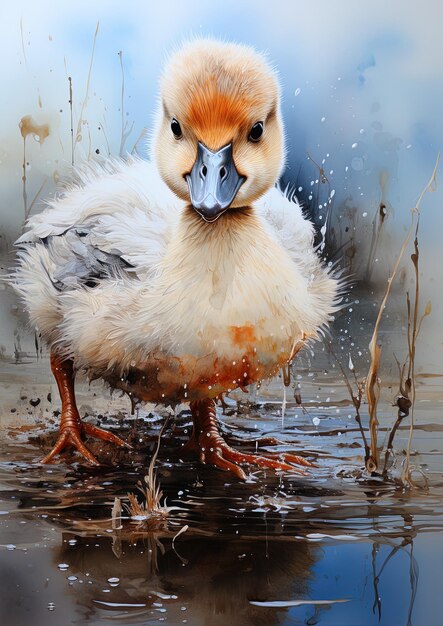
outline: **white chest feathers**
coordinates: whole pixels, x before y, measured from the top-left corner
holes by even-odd
[[[151,294],[156,310],[155,317],[161,327],[162,349],[169,353],[202,355],[214,350],[222,357],[239,350],[242,336],[259,350],[263,341],[279,350],[304,332],[308,335],[312,328],[310,316],[309,280],[268,231],[263,220],[252,210],[227,215],[214,224],[204,223],[192,210],[185,213],[168,248]]]
[[[261,216],[250,209],[226,214],[213,224],[206,223],[190,208],[183,212],[168,243],[163,257],[148,283],[136,280],[112,281],[96,290],[67,293],[63,299],[64,315],[61,330],[78,362],[92,368],[125,370],[129,367],[140,367],[155,355],[175,358],[190,357],[199,359],[207,356],[231,362],[247,354],[269,365],[286,361],[294,347],[301,339],[315,335],[319,326],[325,322],[332,311],[335,284],[322,269],[312,249],[303,250],[309,262],[301,263],[291,257]]]

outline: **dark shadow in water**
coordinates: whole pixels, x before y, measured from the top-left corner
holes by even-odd
[[[112,590],[112,603],[124,605],[145,605],[140,607],[132,606],[131,619],[133,623],[149,619],[155,612],[163,596],[169,596],[163,604],[168,607],[168,614],[184,606],[198,623],[250,625],[276,624],[283,609],[256,607],[249,602],[278,598],[307,597],[310,570],[314,562],[317,549],[306,543],[271,540],[266,541],[218,538],[204,536],[183,538],[177,547],[178,554],[172,549],[171,542],[151,533],[123,544],[121,557],[117,560],[112,548],[112,541],[106,537],[95,537],[93,549],[90,538],[78,537],[75,546],[64,545],[55,556],[55,560],[69,564],[69,574],[81,578],[86,571],[94,581],[100,581],[102,589],[94,584],[86,587],[80,597],[74,585],[69,591],[76,595],[76,601],[81,608],[80,613],[86,618],[91,617],[91,612],[106,611],[121,615],[125,610],[124,606],[106,606],[110,599],[107,580],[112,572],[120,579],[118,587]],[[73,535],[64,535],[65,540]]]

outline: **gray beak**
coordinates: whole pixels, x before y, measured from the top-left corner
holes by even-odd
[[[240,187],[246,178],[238,174],[233,161],[232,150],[232,143],[216,152],[211,151],[198,141],[197,157],[190,173],[185,176],[189,189],[192,204],[196,211],[208,222],[214,221],[228,208],[234,199]]]

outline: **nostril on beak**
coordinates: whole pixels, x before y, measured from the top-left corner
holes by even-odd
[[[185,177],[188,187],[191,204],[198,213],[207,221],[213,221],[230,207],[240,187],[246,179],[237,172],[233,159],[231,143],[216,151],[211,150],[198,141],[196,158],[191,170]]]

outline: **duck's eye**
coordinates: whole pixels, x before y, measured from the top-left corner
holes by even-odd
[[[180,125],[178,121],[174,118],[173,118],[171,122],[171,129],[176,139],[177,138],[178,139],[182,137],[182,130]]]
[[[263,121],[262,123],[261,121],[254,124],[251,129],[248,138],[249,140],[255,142],[259,141],[263,134]]]

